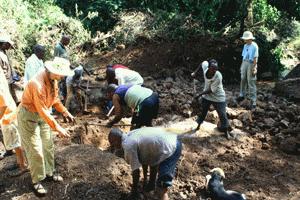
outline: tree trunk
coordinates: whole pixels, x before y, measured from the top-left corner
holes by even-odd
[[[246,28],[252,27],[253,25],[253,0],[248,0],[247,5],[247,16],[245,20],[245,24]]]

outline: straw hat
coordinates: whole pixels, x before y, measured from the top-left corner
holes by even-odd
[[[45,64],[46,69],[47,69],[52,73],[57,75],[66,76],[72,76],[74,75],[74,71],[70,69],[70,62],[66,59],[58,57],[55,57],[53,61],[46,61]]]
[[[241,39],[246,40],[252,39],[253,40],[256,38],[254,37],[253,36],[252,32],[248,31],[246,31],[243,33],[243,37],[242,35]]]
[[[0,42],[4,43],[5,42],[9,43],[12,47],[14,44],[9,35],[5,34],[0,34]]]

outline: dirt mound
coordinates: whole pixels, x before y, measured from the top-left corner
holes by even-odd
[[[105,200],[118,199],[122,199],[125,193],[128,193],[131,180],[130,169],[123,159],[121,159],[108,152],[101,151],[93,146],[85,145],[78,145],[74,144],[60,149],[56,152],[56,163],[58,172],[64,177],[64,182],[59,184],[53,183],[46,183],[45,186],[48,190],[48,195],[43,199],[101,199]],[[30,199],[37,199],[30,189],[30,177],[29,172],[18,178],[11,178],[7,176],[6,171],[2,169],[1,174],[1,179],[5,185],[4,186],[6,191],[0,195],[2,199],[9,199],[13,198],[21,200]]]

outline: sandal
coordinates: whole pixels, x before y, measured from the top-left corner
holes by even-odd
[[[46,179],[44,180],[48,181],[61,182],[63,182],[63,177],[58,174],[54,174],[51,176],[46,176]]]
[[[41,197],[45,196],[47,194],[47,190],[44,188],[40,182],[33,184],[33,190],[36,195],[36,196]]]

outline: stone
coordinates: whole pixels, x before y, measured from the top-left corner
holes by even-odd
[[[300,79],[299,77],[297,78],[289,79],[280,81],[275,84],[275,88],[274,90],[276,94],[282,96],[295,100],[300,100],[300,92],[299,87],[300,83]]]
[[[242,128],[243,127],[243,123],[239,120],[237,119],[233,119],[232,121],[232,125],[237,128]]]
[[[289,122],[288,121],[283,119],[283,120],[280,121],[280,125],[284,127],[284,128],[288,128],[289,126]]]
[[[281,150],[288,154],[299,154],[300,152],[299,153],[300,147],[300,142],[298,139],[297,141],[295,137],[291,137],[287,138],[281,141],[279,147]]]
[[[274,119],[270,118],[266,118],[264,119],[265,127],[268,128],[272,128],[274,125],[276,121]]]

